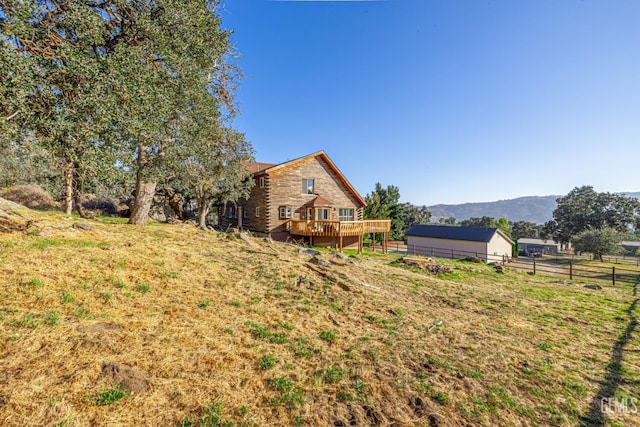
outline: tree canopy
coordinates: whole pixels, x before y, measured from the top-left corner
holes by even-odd
[[[405,203],[402,205],[404,212],[404,222],[403,235],[407,232],[412,225],[417,224],[429,224],[431,217],[431,213],[425,205],[419,207],[414,205],[410,203]]]
[[[373,192],[365,196],[365,201],[367,204],[364,209],[364,217],[372,219],[391,219],[391,224],[390,239],[402,239],[404,236],[404,226],[405,226],[403,206],[399,203],[400,195],[399,188],[390,184],[385,189],[380,183],[376,183],[375,188]]]
[[[56,0],[0,1],[0,93],[7,102],[0,104],[0,129],[3,141],[18,144],[15,151],[29,138],[54,159],[64,179],[67,213],[71,211],[72,199],[80,194],[87,183],[106,182],[124,172],[136,176],[136,196],[130,223],[144,224],[157,181],[174,179],[187,158],[203,163],[211,161],[209,157],[235,152],[238,158],[248,159],[251,154],[250,145],[242,138],[227,138],[230,123],[236,112],[233,93],[241,73],[233,63],[234,49],[229,40],[229,32],[221,29],[217,0],[157,0],[153,2],[139,2],[128,0],[110,0],[75,2]],[[221,174],[235,175],[235,163],[225,154]],[[200,148],[212,143],[216,148],[209,151]],[[189,185],[196,186],[202,180],[194,179]]]
[[[568,243],[581,233],[585,231],[609,228],[621,233],[628,232],[633,226],[637,228],[640,209],[640,204],[638,200],[621,195],[604,192],[599,194],[590,186],[575,187],[567,195],[557,199],[557,207],[553,213],[553,220],[545,223],[541,232],[542,238],[551,238],[562,243]]]
[[[603,228],[583,231],[574,236],[573,241],[575,250],[579,251],[592,253],[594,260],[598,259],[602,261],[604,255],[609,255],[621,253],[625,250],[620,245],[622,238],[622,233],[611,227],[605,227]]]

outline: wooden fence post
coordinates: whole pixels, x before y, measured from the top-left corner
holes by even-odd
[[[573,264],[570,260],[569,265],[569,270],[570,280],[573,280]]]
[[[451,252],[451,259],[454,259],[454,250],[452,247]]]
[[[534,255],[533,260],[533,273],[535,276],[536,272],[536,259]]]
[[[612,266],[612,285],[615,286],[616,284],[616,279],[615,266]]]

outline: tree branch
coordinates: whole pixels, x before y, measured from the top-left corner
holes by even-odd
[[[10,120],[15,117],[19,114],[19,111],[17,111],[12,114],[8,116],[3,118],[3,120],[7,120],[6,121]]]

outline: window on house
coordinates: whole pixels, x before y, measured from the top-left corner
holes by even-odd
[[[319,221],[326,221],[330,219],[329,209],[327,208],[318,208],[316,209],[317,219]]]
[[[302,194],[314,194],[314,179],[303,179],[302,182]]]
[[[234,210],[233,206],[228,206],[227,211],[227,217],[230,219],[234,217]]]
[[[265,185],[265,177],[260,177],[258,180],[258,186],[260,187],[264,187]]]
[[[282,207],[279,207],[279,215],[280,219],[288,219],[293,217],[293,208],[284,206],[280,206]]]
[[[339,221],[354,221],[355,219],[355,212],[354,208],[340,208],[339,211]]]
[[[255,215],[256,217],[260,217],[261,216],[260,213],[261,209],[259,206],[255,208]]]

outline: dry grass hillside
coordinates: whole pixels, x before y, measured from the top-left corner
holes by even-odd
[[[453,272],[437,276],[396,262],[398,255],[365,254],[342,257],[327,251],[317,258],[290,245],[251,239],[253,245],[226,233],[204,232],[188,225],[159,225],[137,228],[108,219],[87,221],[84,228],[56,213],[30,212],[33,223],[27,231],[0,234],[0,424],[7,426],[311,426],[640,425],[635,403],[640,389],[640,342],[635,315],[637,298],[632,287],[585,288],[583,283],[511,272],[500,274],[486,265],[437,260],[452,267]],[[600,404],[603,397],[618,402],[618,406]]]

